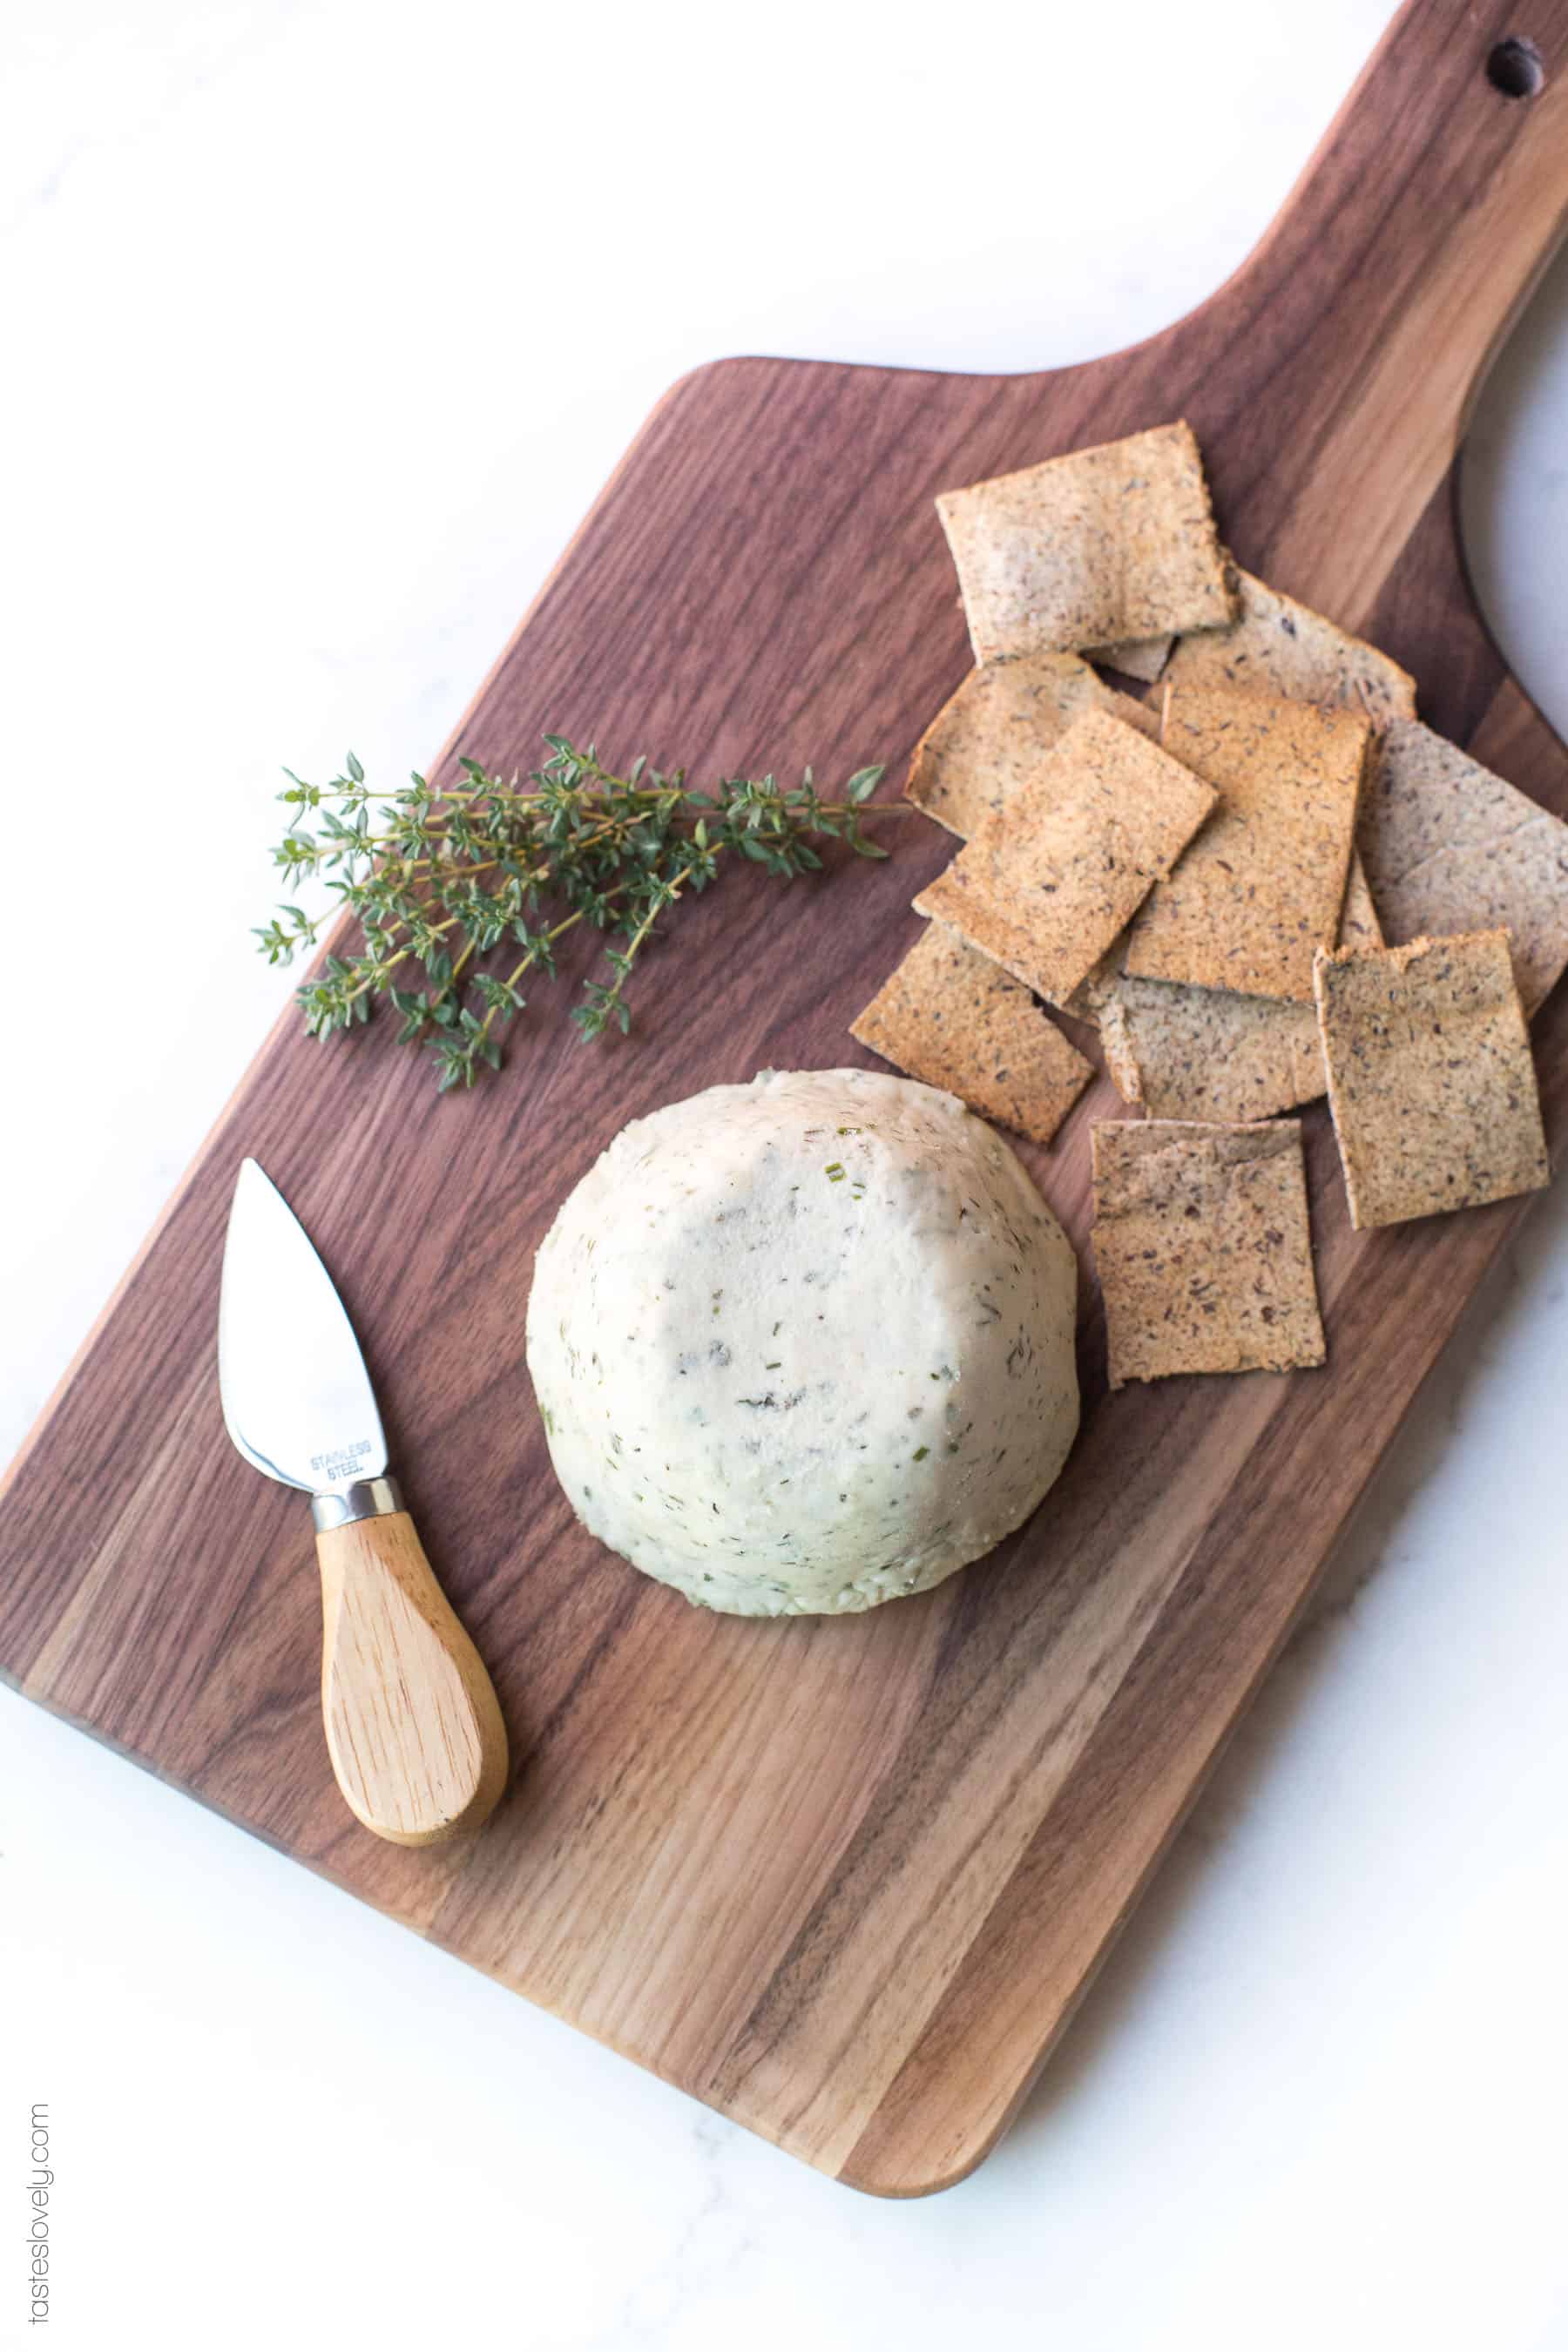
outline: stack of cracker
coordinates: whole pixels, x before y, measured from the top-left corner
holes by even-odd
[[[1046,1006],[1096,1028],[1108,1076],[1142,1120],[1094,1129],[1095,1246],[1107,1312],[1110,1383],[1194,1370],[1282,1370],[1322,1361],[1299,1121],[1275,1118],[1328,1093],[1356,1228],[1500,1200],[1547,1181],[1546,1159],[1526,1022],[1568,965],[1568,826],[1417,721],[1414,680],[1384,653],[1236,566],[1219,542],[1195,439],[1180,422],[942,496],[937,506],[957,568],[977,666],[916,746],[906,794],[964,845],[913,904],[930,921],[920,941],[852,1027],[863,1045],[1038,1142],[1048,1143],[1094,1072]],[[1161,684],[1148,703],[1111,685],[1103,669]]]

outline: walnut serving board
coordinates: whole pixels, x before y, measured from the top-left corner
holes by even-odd
[[[1312,1211],[1331,1361],[1322,1373],[1168,1381],[1105,1396],[1103,1326],[1087,1255],[1089,1123],[1123,1110],[1099,1079],[1049,1151],[1022,1150],[1083,1255],[1086,1427],[1060,1486],[1016,1538],[935,1591],[848,1621],[740,1621],[700,1612],[600,1549],[574,1524],[551,1473],[521,1356],[531,1256],[560,1200],[622,1123],[679,1095],[772,1066],[868,1063],[847,1026],[919,930],[908,901],[952,853],[951,838],[910,816],[891,859],[784,888],[742,869],[692,907],[645,979],[630,1039],[581,1047],[554,1007],[517,1036],[506,1076],[466,1097],[437,1099],[429,1068],[381,1028],[320,1048],[288,1016],[273,1033],[13,1470],[0,1509],[0,1667],[28,1694],[549,2010],[827,2172],[872,2192],[914,2196],[962,2178],[1006,2126],[1282,1640],[1363,1486],[1522,1203],[1361,1236],[1351,1233],[1326,1111],[1306,1116]],[[1568,814],[1568,756],[1510,677],[1468,595],[1454,530],[1454,471],[1468,402],[1488,358],[1557,240],[1568,204],[1568,0],[1415,5],[1396,21],[1269,236],[1202,309],[1135,350],[1060,373],[991,379],[751,359],[716,364],[678,383],[650,419],[447,747],[499,768],[536,765],[546,727],[712,773],[900,762],[970,661],[932,497],[940,490],[1185,414],[1205,450],[1222,530],[1246,567],[1375,639],[1417,677],[1424,716],[1525,790]],[[424,1852],[381,1844],[350,1819],[331,1777],[319,1713],[320,1603],[304,1506],[245,1466],[224,1435],[214,1367],[220,1253],[237,1162],[248,1151],[279,1181],[339,1278],[381,1392],[393,1456],[440,1575],[494,1673],[514,1746],[512,1786],[482,1832]],[[1535,1024],[1549,1135],[1560,1150],[1568,1105],[1568,990]],[[1509,35],[1534,44],[1544,87],[1510,99],[1488,78],[1489,55]]]

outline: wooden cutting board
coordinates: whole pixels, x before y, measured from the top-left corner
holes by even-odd
[[[1359,1237],[1350,1232],[1326,1113],[1306,1121],[1330,1367],[1324,1374],[1173,1381],[1104,1398],[1102,1322],[1090,1279],[1081,1337],[1088,1425],[1061,1486],[1020,1537],[933,1593],[847,1622],[751,1622],[704,1615],[595,1547],[574,1524],[550,1472],[521,1359],[531,1255],[563,1194],[628,1117],[758,1066],[866,1062],[846,1025],[918,932],[909,898],[952,854],[950,839],[911,817],[892,860],[788,889],[742,873],[694,906],[648,975],[631,1039],[588,1049],[542,1016],[500,1084],[453,1100],[384,1027],[322,1049],[279,1024],[14,1468],[0,1513],[0,1666],[30,1695],[547,2008],[846,2182],[887,2195],[929,2192],[972,2168],[1007,2123],[1270,1660],[1405,1410],[1523,1203]],[[712,772],[901,761],[969,662],[934,493],[1184,413],[1204,444],[1224,533],[1247,566],[1375,638],[1417,676],[1426,716],[1529,792],[1568,813],[1568,756],[1507,674],[1467,591],[1453,524],[1455,456],[1477,375],[1559,236],[1568,199],[1568,0],[1416,5],[1395,23],[1269,236],[1244,268],[1195,314],[1129,352],[1066,372],[996,379],[739,359],[682,379],[655,412],[446,750],[531,767],[547,727]],[[304,1506],[246,1468],[226,1441],[213,1374],[220,1246],[237,1160],[257,1153],[300,1212],[340,1279],[378,1382],[394,1454],[435,1560],[494,1672],[514,1738],[515,1782],[488,1829],[459,1847],[412,1852],[375,1843],[346,1815],[328,1769],[318,1709],[319,1600]],[[1121,1108],[1100,1080],[1049,1153],[1025,1154],[1081,1248],[1087,1235],[1088,1125]],[[1549,1132],[1560,1145],[1568,1099],[1568,991],[1536,1024]],[[1493,45],[1515,33],[1537,45],[1544,89],[1510,99],[1488,79]]]

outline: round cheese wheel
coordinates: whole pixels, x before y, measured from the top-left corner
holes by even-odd
[[[762,1074],[749,1085],[716,1087],[627,1125],[569,1195],[539,1251],[528,1312],[527,1356],[557,1476],[584,1525],[633,1564],[710,1608],[747,1614],[849,1612],[932,1586],[993,1546],[1033,1511],[1059,1473],[1078,1428],[1074,1251],[1011,1149],[949,1094],[881,1074],[850,1070]]]

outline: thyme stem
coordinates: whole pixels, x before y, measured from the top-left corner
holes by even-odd
[[[343,774],[319,787],[291,774],[280,799],[297,814],[272,857],[285,882],[318,878],[334,894],[335,905],[312,916],[286,904],[255,934],[269,962],[286,964],[316,943],[329,916],[348,911],[363,935],[357,952],[332,955],[296,991],[309,1033],[319,1039],[364,1023],[382,996],[403,1019],[399,1037],[430,1044],[443,1090],[501,1066],[503,1034],[525,1005],[521,984],[531,971],[554,977],[556,941],[582,922],[608,934],[601,976],[587,977],[571,1017],[584,1038],[630,1026],[627,986],[634,966],[683,893],[704,890],[731,851],[786,881],[822,866],[816,843],[838,840],[862,857],[888,855],[861,831],[864,817],[907,814],[906,803],[867,805],[884,771],[867,767],[849,778],[841,799],[822,800],[808,770],[799,786],[786,791],[772,777],[722,780],[710,793],[689,789],[683,769],[661,774],[639,760],[622,776],[560,736],[549,736],[545,764],[523,782],[504,782],[465,759],[463,784],[435,787],[416,774],[402,791],[372,791],[352,753]],[[507,940],[522,950],[503,972],[486,961]],[[397,984],[408,966],[423,974],[422,989]]]

